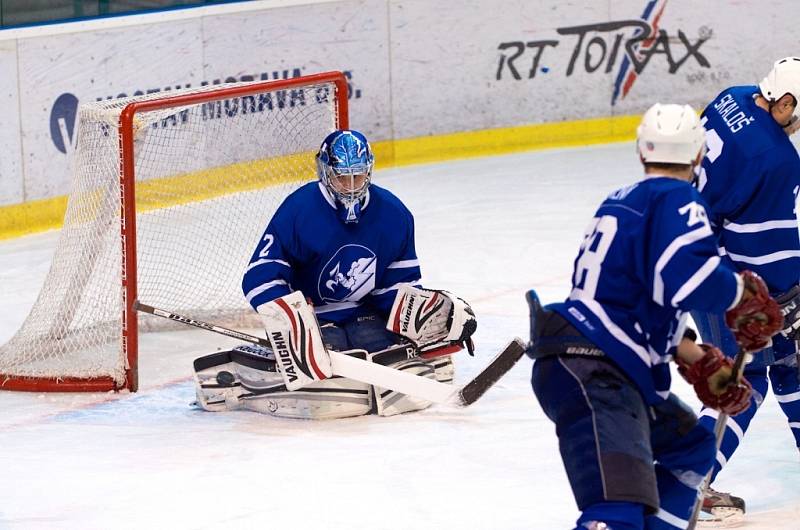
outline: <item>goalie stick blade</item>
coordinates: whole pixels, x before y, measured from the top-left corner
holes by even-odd
[[[458,392],[459,405],[464,406],[468,406],[472,404],[476,401],[504,375],[513,367],[522,356],[525,350],[525,345],[521,339],[516,338],[508,344],[504,350],[497,354],[493,360],[476,376]]]

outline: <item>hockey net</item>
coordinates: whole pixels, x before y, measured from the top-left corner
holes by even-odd
[[[243,326],[257,322],[241,291],[241,277],[269,219],[287,194],[304,182],[316,178],[314,154],[323,138],[335,128],[348,128],[347,87],[343,74],[334,72],[277,81],[220,85],[81,105],[72,165],[72,182],[64,224],[49,273],[38,298],[21,328],[0,350],[0,389],[56,391],[96,391],[138,387],[138,332],[162,329],[171,322],[148,315],[137,315],[132,307],[135,300],[199,318]]]

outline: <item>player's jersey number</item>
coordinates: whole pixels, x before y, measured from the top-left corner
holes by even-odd
[[[705,137],[707,150],[705,156],[712,165],[717,160],[722,153],[724,142],[717,132],[713,129],[706,129]],[[698,173],[698,188],[701,192],[707,181],[706,171],[701,164],[697,169]],[[707,117],[702,117],[701,124],[705,126],[708,120]]]
[[[266,233],[262,239],[263,245],[258,255],[262,259],[267,257],[270,249],[274,242],[274,237],[271,233]]]
[[[577,260],[573,280],[574,290],[589,298],[593,298],[596,291],[603,262],[616,234],[618,226],[617,217],[607,215],[606,216],[596,217],[590,223]]]

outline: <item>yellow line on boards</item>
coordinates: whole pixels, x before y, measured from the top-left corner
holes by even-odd
[[[528,125],[377,142],[373,143],[377,167],[384,168],[506,154],[524,151],[590,145],[632,140],[641,117],[635,115]],[[316,174],[312,151],[283,157],[240,163],[218,168],[137,183],[137,208],[144,211],[209,199],[228,194],[294,181],[314,179]],[[0,207],[0,240],[8,239],[61,227],[67,206],[66,195],[53,198]],[[238,179],[230,179],[235,173]]]

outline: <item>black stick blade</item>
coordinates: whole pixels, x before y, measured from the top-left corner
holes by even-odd
[[[497,354],[493,360],[477,375],[458,392],[460,406],[466,406],[470,405],[476,401],[504,375],[513,367],[522,356],[525,350],[525,346],[521,339],[516,338],[508,344],[504,350]]]

